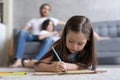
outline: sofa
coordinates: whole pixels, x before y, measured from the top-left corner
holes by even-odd
[[[93,22],[93,27],[94,31],[100,35],[101,36],[105,37],[109,37],[112,39],[104,40],[96,40],[95,43],[97,54],[98,64],[120,64],[120,47],[119,49],[120,41],[120,20],[116,20],[112,21],[107,21]],[[37,42],[26,42],[25,50],[24,54],[24,58],[30,58],[34,57],[34,56],[37,52],[40,46],[41,45]],[[17,41],[17,35],[19,31],[18,29],[14,29],[14,35],[15,45]],[[64,28],[64,26],[63,25],[59,25],[54,28],[59,31],[60,30]]]
[[[97,51],[98,64],[120,64],[120,47],[119,49],[120,41],[120,20],[116,20],[112,21],[108,21],[94,22],[93,24],[94,28],[93,26],[94,31],[100,35],[101,36],[106,37],[110,37],[110,39],[106,40],[96,40],[95,43]]]

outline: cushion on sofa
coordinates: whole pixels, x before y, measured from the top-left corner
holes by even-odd
[[[96,33],[97,32],[100,36],[109,37],[113,37],[111,38],[120,37],[120,21],[118,20],[116,21],[107,21],[95,22],[93,23],[93,27]]]

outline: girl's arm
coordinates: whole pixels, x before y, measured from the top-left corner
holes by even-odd
[[[82,67],[78,64],[74,63],[69,63],[63,62],[61,61],[62,62],[58,61],[49,62],[52,60],[53,56],[51,56],[43,60],[41,60],[41,61],[36,63],[34,67],[35,71],[39,72],[42,71],[56,72],[60,72],[74,70],[78,70],[82,68],[84,67]]]
[[[66,67],[68,71],[71,70],[79,70],[80,68],[80,66],[74,63],[65,63]]]
[[[91,66],[85,65],[87,64],[75,63],[65,63],[66,69],[67,70],[78,70],[83,69],[87,69]]]
[[[39,40],[41,40],[45,38],[53,35],[58,34],[58,33],[59,32],[55,31],[48,34],[43,34],[39,36],[38,37]]]
[[[51,64],[50,66],[49,64],[53,57],[53,55],[49,57],[39,61],[40,62],[35,63],[34,67],[35,71],[38,71],[36,72],[41,71],[50,71],[51,67],[50,68]]]
[[[45,59],[40,61],[40,62],[35,63],[34,67],[35,71],[39,72],[40,71],[47,71],[52,72],[50,71],[55,72],[59,72],[66,71],[66,67],[63,62],[57,61],[51,62],[51,61],[54,56],[53,55]]]

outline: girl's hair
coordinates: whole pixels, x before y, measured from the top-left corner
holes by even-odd
[[[42,15],[42,11],[41,11],[44,7],[45,6],[49,6],[51,12],[51,8],[50,4],[46,3],[45,3],[41,5],[39,9],[39,11]]]
[[[91,65],[93,66],[93,70],[97,69],[96,68],[97,61],[96,60],[96,52],[95,50],[94,39],[92,25],[90,21],[87,17],[83,16],[74,16],[70,18],[67,22],[64,29],[60,40],[58,41],[53,45],[56,50],[58,53],[58,54],[63,61],[66,61],[67,57],[67,56],[69,52],[66,46],[66,36],[70,30],[71,31],[76,32],[76,33],[81,32],[87,36],[88,38],[88,40],[84,48],[82,49],[84,50],[79,51],[79,56],[78,54],[79,58],[79,59],[81,63],[82,64],[86,64],[87,67]],[[47,57],[54,54],[52,50],[50,50],[43,58]],[[54,58],[53,60],[55,60]]]
[[[46,19],[42,24],[40,28],[40,30],[46,30],[48,26],[50,21],[52,21],[53,25],[53,31],[55,27],[54,28],[54,24],[52,20],[48,19]]]

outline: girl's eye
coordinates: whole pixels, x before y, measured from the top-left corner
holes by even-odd
[[[84,45],[80,43],[79,43],[78,45]]]
[[[70,43],[73,43],[73,41],[69,40]]]
[[[78,43],[78,45],[79,45],[82,46],[80,45],[85,45],[85,43]]]

